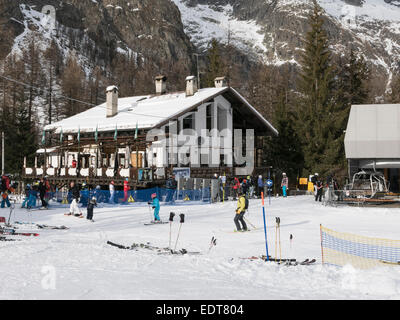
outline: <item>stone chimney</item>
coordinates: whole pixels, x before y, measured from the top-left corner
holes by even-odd
[[[166,85],[167,77],[163,75],[158,75],[160,76],[156,76],[155,78],[156,94],[159,95],[165,94],[167,90],[166,89]]]
[[[195,76],[188,76],[186,79],[186,96],[193,96],[198,90],[197,80]]]
[[[106,115],[107,117],[111,117],[115,116],[118,112],[118,87],[114,86],[108,86],[106,90]]]
[[[215,83],[215,87],[218,88],[227,87],[228,83],[227,85],[227,78],[225,77],[217,77],[217,79],[216,77],[214,81]]]

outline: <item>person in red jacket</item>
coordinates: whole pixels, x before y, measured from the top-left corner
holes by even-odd
[[[77,160],[76,162],[75,157],[73,157],[72,164],[72,168],[76,168],[77,166]]]
[[[129,179],[127,177],[124,182],[124,201],[125,203],[128,199],[128,192],[130,189],[129,183]]]
[[[235,201],[238,196],[239,191],[240,193],[240,182],[238,178],[236,176],[234,179],[233,185],[234,195],[234,199]]]

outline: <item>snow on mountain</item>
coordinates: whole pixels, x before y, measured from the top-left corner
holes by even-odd
[[[79,63],[87,76],[91,71],[92,67],[90,66],[89,59],[78,51],[73,49],[74,47],[66,33],[59,32],[59,27],[58,22],[49,15],[38,11],[33,7],[21,3],[20,8],[23,17],[23,21],[17,21],[24,26],[24,31],[14,39],[14,44],[12,47],[10,54],[22,55],[22,50],[28,48],[30,42],[34,39],[40,50],[44,51],[49,48],[52,41],[55,41],[64,59],[73,54],[75,55]],[[94,46],[94,42],[87,37],[85,37],[84,41]],[[71,29],[67,32],[78,32],[78,30]]]
[[[218,11],[208,5],[203,5],[199,4],[195,9],[187,6],[183,0],[173,0],[181,12],[184,25],[187,33],[195,45],[202,50],[206,49],[211,39],[214,38],[226,43],[230,42],[240,49],[248,53],[257,53],[263,55],[267,50],[264,44],[264,35],[260,27],[255,20],[241,21],[233,16],[233,8],[230,4],[219,7]]]
[[[308,29],[307,22],[307,17],[312,7],[312,0],[258,0],[249,2],[233,0],[172,0],[180,9],[186,32],[200,51],[204,50],[211,39],[215,38],[226,44],[229,40],[246,54],[252,54],[255,59],[263,59],[266,63],[278,65],[285,63],[297,63],[302,47],[302,38]],[[336,54],[345,54],[350,45],[366,58],[389,81],[394,70],[400,69],[400,63],[398,57],[400,53],[400,1],[392,1],[388,4],[383,0],[317,0],[326,13],[326,27],[332,43],[332,48]]]

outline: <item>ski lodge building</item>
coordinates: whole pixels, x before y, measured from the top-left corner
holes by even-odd
[[[88,110],[45,127],[46,141],[53,141],[52,145],[46,144],[37,152],[34,167],[23,166],[23,179],[36,179],[45,176],[54,184],[64,184],[73,181],[104,185],[113,181],[120,186],[127,177],[138,186],[144,187],[162,184],[172,174],[180,171],[193,178],[212,178],[214,174],[230,176],[242,176],[267,172],[263,160],[263,137],[279,135],[277,130],[242,96],[234,88],[227,86],[225,78],[215,78],[215,87],[198,89],[196,76],[186,77],[186,92],[167,93],[167,77],[158,75],[155,79],[155,94],[140,96],[120,98],[117,86],[109,86],[106,91],[106,102]],[[252,166],[242,162],[238,163],[234,153],[250,155]],[[176,151],[181,149],[182,140],[180,136],[189,130],[184,139],[186,148],[185,157]],[[254,139],[249,141],[245,133],[250,129],[254,130]],[[239,128],[243,136],[235,136]],[[212,143],[213,139],[219,143],[216,148]],[[168,148],[164,147],[168,140]]]
[[[352,105],[345,136],[345,151],[348,162],[349,178],[362,169],[383,172],[387,181],[390,183],[390,191],[395,192],[400,192],[400,104],[381,104],[377,105]]]

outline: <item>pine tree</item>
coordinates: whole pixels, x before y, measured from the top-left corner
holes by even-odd
[[[265,152],[268,156],[267,157],[268,163],[273,166],[274,169],[282,172],[286,172],[289,178],[295,179],[303,167],[304,161],[304,157],[301,148],[300,140],[294,128],[294,115],[288,109],[287,88],[281,87],[278,96],[278,101],[272,118],[274,127],[278,130],[279,134],[277,137],[272,137],[268,142]]]
[[[301,71],[298,80],[298,89],[301,95],[297,110],[297,118],[296,129],[302,139],[302,144],[304,155],[304,162],[306,173],[310,173],[318,167],[325,170],[319,170],[323,172],[332,165],[333,159],[327,157],[327,150],[333,147],[332,140],[333,138],[334,124],[332,120],[333,112],[333,96],[332,92],[333,80],[333,70],[327,35],[323,27],[324,23],[321,7],[313,0],[314,6],[313,12],[309,17],[309,24],[311,29],[306,35],[304,52],[301,57]]]
[[[214,81],[216,77],[223,76],[226,74],[226,67],[221,55],[221,50],[220,45],[216,39],[212,39],[210,43],[210,47],[207,53],[207,71],[205,75],[202,83],[202,87],[214,87]]]
[[[338,164],[342,164],[343,168],[346,164],[344,145],[344,137],[351,106],[357,104],[363,104],[368,103],[369,99],[368,88],[370,72],[363,56],[357,56],[353,50],[351,50],[349,56],[340,59],[337,65],[336,71],[337,75],[335,83],[336,83],[334,91],[335,93],[335,132],[333,132],[333,138],[338,144],[338,152],[335,156]]]

